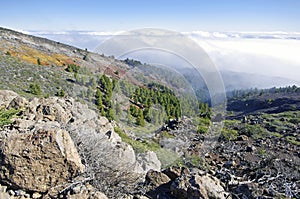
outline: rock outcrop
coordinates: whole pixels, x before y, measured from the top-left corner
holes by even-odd
[[[48,129],[50,130],[42,129],[44,130],[39,130],[33,133],[24,133],[20,134],[12,133],[3,136],[0,145],[2,153],[0,175],[0,180],[11,187],[17,189],[21,189],[29,191],[41,192],[45,192],[52,187],[62,184],[73,178],[79,174],[84,172],[84,165],[83,165],[72,140],[66,131],[59,129]]]
[[[76,102],[71,98],[63,98],[53,97],[46,99],[34,98],[30,100],[23,98],[12,92],[0,92],[1,105],[7,108],[13,108],[21,110],[20,114],[14,119],[12,124],[3,127],[0,131],[1,164],[0,173],[0,183],[5,184],[10,192],[10,196],[17,196],[20,190],[30,197],[37,197],[39,193],[41,197],[94,198],[104,198],[108,197],[119,198],[126,193],[132,193],[137,187],[139,182],[145,181],[146,185],[143,189],[147,189],[148,195],[152,197],[187,198],[225,198],[229,195],[224,189],[219,179],[198,169],[191,171],[186,168],[171,167],[161,172],[161,164],[155,153],[150,151],[136,155],[132,147],[128,144],[124,143],[120,137],[114,130],[117,124],[109,122],[107,118],[100,116],[86,105]],[[12,97],[4,97],[9,93]],[[105,192],[106,196],[97,190]],[[144,197],[141,193],[140,198]],[[88,185],[90,183],[94,186]]]
[[[208,199],[212,198],[221,199],[230,198],[230,193],[226,192],[220,180],[213,176],[201,170],[195,169],[191,171],[186,168],[172,167],[160,172],[150,170],[146,176],[146,183],[148,187],[148,194],[153,198],[165,198],[188,199]]]
[[[4,183],[11,189],[15,190],[19,189],[31,192],[44,193],[48,192],[53,197],[69,186],[70,182],[76,182],[76,176],[80,175],[89,181],[99,190],[113,193],[117,190],[127,192],[131,184],[133,187],[136,181],[143,178],[147,171],[151,169],[159,171],[161,165],[154,152],[148,152],[136,156],[132,146],[123,142],[118,134],[114,130],[115,124],[108,121],[107,118],[99,116],[96,112],[88,108],[88,106],[77,102],[71,98],[63,98],[53,97],[46,99],[41,99],[35,98],[28,100],[19,96],[15,93],[10,91],[0,91],[0,104],[8,109],[13,108],[21,110],[17,117],[13,119],[13,123],[3,127],[0,131],[1,166],[0,171],[0,183]]]
[[[68,191],[63,193],[58,196],[51,196],[48,194],[44,195],[37,192],[27,192],[23,190],[14,190],[8,189],[8,187],[0,184],[0,198],[3,199],[25,199],[23,198],[32,199],[36,199],[47,198],[45,199],[52,198],[58,198],[79,199],[108,199],[106,195],[103,193],[97,190],[91,185],[87,183],[87,184],[83,185],[79,185],[69,189]]]

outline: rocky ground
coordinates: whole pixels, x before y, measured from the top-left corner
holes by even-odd
[[[137,154],[129,144],[124,143],[114,129],[117,124],[109,122],[106,118],[98,116],[96,112],[70,98],[63,98],[53,97],[46,99],[35,98],[28,100],[10,91],[0,91],[0,106],[6,110],[13,109],[20,110],[12,120],[11,124],[4,125],[0,132],[1,163],[0,174],[0,192],[1,198],[134,198],[273,198],[284,197],[299,198],[299,170],[300,166],[299,157],[299,123],[295,123],[280,133],[270,133],[264,134],[253,129],[247,131],[246,127],[260,124],[262,128],[277,129],[278,125],[272,126],[268,121],[273,121],[277,118],[283,122],[282,115],[265,115],[248,117],[240,121],[232,121],[225,125],[225,129],[234,129],[239,133],[232,135],[228,140],[228,133],[221,136],[216,147],[203,157],[199,157],[196,161],[185,162],[185,167],[173,166],[161,170],[161,164],[154,153],[149,151],[144,154]],[[172,127],[167,130],[171,133],[174,128],[180,138],[189,139],[188,144],[180,146],[180,152],[184,154],[201,154],[203,137],[193,132],[195,136],[188,136],[180,135],[181,124],[177,122],[178,128]],[[296,136],[294,142],[286,137]],[[188,123],[183,122],[183,126]]]
[[[0,91],[0,101],[1,111],[10,110],[19,110],[9,123],[1,127],[0,136],[1,162],[0,174],[1,198],[126,198],[212,198],[224,198],[229,195],[216,177],[201,170],[175,167],[161,171],[161,164],[154,153],[150,151],[136,155],[131,145],[122,142],[120,136],[114,132],[115,123],[111,123],[104,117],[99,117],[95,111],[91,110],[85,105],[76,102],[71,98],[63,98],[53,97],[45,99],[33,98],[28,100],[11,91]]]
[[[154,154],[145,154],[142,159],[141,156],[137,157],[131,146],[121,141],[121,139],[114,131],[114,124],[110,123],[105,117],[100,117],[86,106],[76,102],[72,99],[65,99],[56,97],[45,99],[34,98],[30,100],[20,97],[16,93],[9,91],[1,91],[0,96],[0,106],[9,109],[18,109],[20,111],[10,124],[3,126],[0,133],[1,160],[0,179],[1,183],[4,187],[3,190],[7,190],[13,195],[17,195],[16,191],[21,190],[32,197],[34,193],[38,193],[44,198],[67,194],[74,187],[78,184],[83,185],[87,182],[92,183],[98,190],[101,189],[106,192],[114,190],[113,184],[135,182],[150,169],[160,170],[160,163]]]
[[[300,156],[299,152],[300,144],[300,113],[296,109],[285,111],[277,111],[271,114],[261,111],[254,111],[255,115],[247,114],[242,117],[238,115],[237,119],[228,119],[224,121],[224,127],[218,136],[218,140],[208,153],[204,145],[207,138],[206,134],[200,134],[194,131],[184,131],[184,126],[188,124],[188,120],[183,120],[178,123],[169,123],[163,130],[168,131],[168,137],[158,134],[162,147],[170,148],[181,153],[184,161],[178,164],[183,164],[189,168],[197,168],[220,180],[225,192],[230,193],[230,197],[235,198],[300,198]],[[275,110],[282,109],[278,103]],[[185,144],[180,144],[183,139]],[[262,108],[258,106],[257,109]]]

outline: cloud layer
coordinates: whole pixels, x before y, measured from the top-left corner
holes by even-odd
[[[300,34],[298,33],[271,32],[265,33],[207,33],[200,32],[199,34],[191,33],[187,34],[193,39],[206,51],[217,66],[222,70],[230,70],[238,72],[243,72],[288,78],[293,80],[300,81]]]
[[[271,76],[275,76],[292,79],[299,82],[300,80],[300,32],[284,32],[280,31],[272,32],[218,32],[195,31],[191,32],[181,32],[195,41],[205,50],[217,67],[221,70],[249,73]],[[66,31],[62,32],[44,31],[26,31],[26,33],[44,37],[79,47],[93,50],[105,40],[121,32],[76,31]]]

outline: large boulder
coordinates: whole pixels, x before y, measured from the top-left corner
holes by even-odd
[[[230,198],[229,193],[225,191],[219,179],[209,174],[204,171],[196,169],[191,170],[187,168],[181,167],[171,167],[161,172],[151,170],[147,173],[145,181],[146,181],[146,186],[147,194],[154,198],[166,198],[189,199],[211,199],[209,198],[221,199]]]
[[[0,107],[7,107],[14,98],[18,97],[18,94],[12,91],[6,90],[0,90]]]
[[[227,198],[228,194],[221,185],[219,180],[215,177],[208,174],[204,175],[198,175],[192,176],[191,181],[190,179],[191,185],[187,190],[189,199],[190,198],[197,198],[195,197],[208,199],[210,198],[223,199]]]
[[[152,170],[150,170],[147,172],[146,179],[146,183],[151,184],[154,186],[158,187],[159,186],[167,183],[170,182],[170,178],[165,174],[161,172]]]
[[[193,174],[189,176],[185,175],[178,178],[173,182],[170,188],[173,196],[180,199],[180,198],[185,199],[183,198],[194,199],[208,199],[212,198],[219,199],[226,199],[228,195],[228,194],[221,185],[220,180],[219,180],[215,177],[209,174],[203,174],[205,175],[197,174]]]
[[[146,173],[151,170],[158,171],[162,170],[161,169],[161,163],[158,158],[156,154],[152,151],[148,151],[144,153],[142,153],[137,155],[137,161],[136,168],[135,172],[140,173]]]
[[[19,189],[23,189],[29,191],[46,192],[49,188],[66,183],[68,180],[73,178],[84,171],[84,166],[81,162],[81,159],[68,132],[60,129],[45,129],[43,130],[39,130],[33,133],[11,134],[7,134],[3,136],[0,143],[1,157],[0,180],[12,188]]]

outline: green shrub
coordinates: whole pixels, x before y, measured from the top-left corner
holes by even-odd
[[[29,87],[29,92],[34,95],[38,95],[37,96],[41,95],[42,92],[41,89],[40,85],[36,83],[32,84],[30,84]]]
[[[66,94],[64,90],[63,89],[59,89],[61,90],[57,91],[56,96],[60,97],[64,97]]]
[[[162,137],[167,138],[175,138],[175,136],[165,131],[162,131],[161,134]]]
[[[0,110],[0,128],[4,126],[5,125],[7,125],[13,122],[10,120],[17,115],[15,114],[17,114],[21,111],[20,110],[12,109],[7,110],[3,108],[1,109]]]
[[[286,138],[288,142],[294,145],[296,145],[300,146],[300,141],[297,141],[296,137],[291,136],[287,136]]]
[[[234,140],[236,140],[238,136],[238,131],[236,130],[224,128],[223,130],[222,128],[221,134],[224,138],[225,139],[229,141]]]
[[[160,149],[161,148],[160,145],[153,141],[146,141],[142,142],[135,140],[131,138],[124,132],[120,129],[121,128],[116,127],[114,129],[117,134],[121,137],[122,141],[126,143],[131,145],[133,148],[135,152],[139,153],[143,153],[147,151],[156,151]]]
[[[69,64],[66,69],[67,72],[78,73],[80,68],[80,66],[73,64]]]
[[[245,124],[240,131],[242,132],[240,133],[247,135],[248,137],[252,137],[254,139],[259,139],[264,137],[268,135],[268,131],[261,126],[257,124],[253,125]]]
[[[266,155],[266,150],[264,149],[259,149],[258,151],[258,155],[262,157]]]
[[[208,133],[208,129],[210,129],[206,126],[204,126],[198,125],[197,128],[197,133],[202,134],[204,134]]]
[[[197,133],[202,134],[206,134],[208,132],[209,128],[209,126],[211,122],[209,118],[203,118],[202,117],[198,118],[198,120]]]

